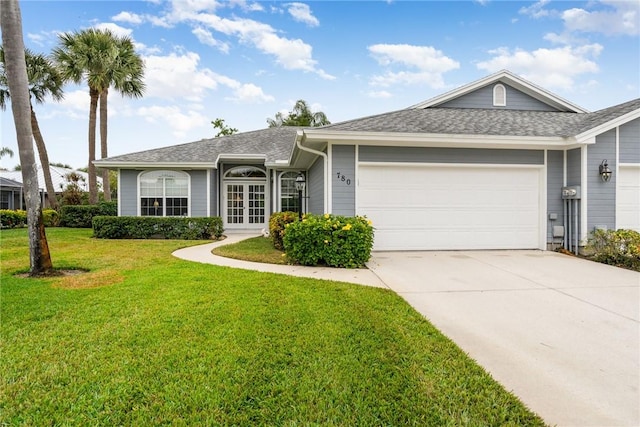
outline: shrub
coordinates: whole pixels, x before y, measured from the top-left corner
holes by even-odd
[[[626,229],[614,230],[601,230],[597,229],[591,235],[588,240],[586,249],[593,260],[607,264],[628,268],[638,271],[640,271],[640,233],[636,231]]]
[[[27,222],[27,215],[25,211],[21,210],[0,210],[0,228],[9,228],[22,227],[26,226]]]
[[[133,217],[95,216],[93,220],[93,232],[95,238],[116,239],[168,239],[201,240],[220,238],[224,230],[221,217],[201,217],[197,218],[185,217]]]
[[[284,212],[277,212],[272,214],[269,221],[269,232],[274,247],[279,250],[284,250],[283,238],[287,224],[297,221],[299,217],[299,214],[295,212],[286,211]]]
[[[95,205],[66,205],[61,208],[60,221],[61,226],[73,228],[92,228],[92,218],[96,216],[117,216],[117,206],[116,202],[102,202]]]
[[[52,209],[46,209],[42,211],[43,216],[43,220],[45,227],[55,227],[59,225],[60,216],[59,216],[58,212]]]
[[[373,228],[370,221],[363,217],[350,217],[326,215],[305,215],[302,221],[287,224],[283,240],[285,251],[291,261],[304,265],[317,265],[323,263],[329,266],[352,268],[362,267],[369,260],[373,243]]]

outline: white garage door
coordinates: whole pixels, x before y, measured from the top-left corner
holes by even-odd
[[[375,231],[374,250],[444,250],[467,249],[527,249],[540,247],[540,168],[524,167],[443,166],[437,165],[395,165],[391,166],[360,164],[358,179],[358,215],[365,215],[372,220]]]
[[[618,191],[616,201],[616,228],[632,229],[640,232],[640,165],[636,166],[626,166],[620,165],[619,169],[618,184]]]

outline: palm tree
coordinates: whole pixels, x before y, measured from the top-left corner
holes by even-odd
[[[143,81],[144,69],[144,64],[141,58],[135,51],[133,43],[131,39],[127,37],[114,38],[117,49],[117,55],[113,64],[107,70],[109,79],[109,86],[111,86],[123,96],[131,98],[138,98],[142,97],[145,86]],[[108,157],[107,130],[107,114],[108,110],[107,106],[107,102],[109,87],[105,87],[102,91],[99,98],[100,108],[101,159]],[[102,178],[104,197],[106,201],[111,201],[111,194],[110,175],[108,169],[102,169]]]
[[[307,102],[303,100],[298,100],[295,104],[293,110],[289,112],[286,117],[280,112],[276,113],[275,118],[267,118],[268,127],[291,126],[306,126],[317,127],[329,124],[331,123],[323,112],[312,112]]]
[[[17,0],[3,0],[0,9],[0,26],[2,30],[2,42],[5,52],[7,83],[12,95],[12,109],[17,139],[20,161],[23,166],[22,171],[25,200],[27,208],[27,215],[30,255],[30,275],[40,275],[53,273],[53,269],[45,231],[40,201],[37,174],[37,167],[33,150],[33,137],[30,118],[31,112],[28,80],[20,8]]]
[[[63,98],[63,81],[61,76],[50,60],[42,54],[36,54],[26,49],[25,54],[30,96],[31,125],[34,138],[39,155],[40,162],[42,166],[46,190],[51,208],[57,210],[58,206],[57,200],[50,173],[50,166],[46,147],[31,100],[33,99],[40,104],[44,103],[47,96],[51,96],[54,100],[58,101]],[[6,84],[6,76],[4,71],[4,67],[0,65],[0,109],[5,110],[7,99],[10,99],[10,93]],[[4,50],[0,46],[0,64],[4,64]]]
[[[0,159],[6,155],[7,155],[12,158],[14,154],[12,150],[7,147],[3,147],[1,148],[0,149]]]
[[[139,56],[135,53],[132,41],[127,37],[118,37],[108,30],[98,30],[92,28],[73,33],[65,33],[59,36],[59,46],[53,50],[53,54],[60,68],[64,78],[79,84],[84,80],[88,83],[90,99],[89,126],[89,157],[88,166],[90,203],[97,203],[97,182],[95,165],[96,119],[99,99],[103,98],[100,103],[102,154],[106,157],[107,149],[107,102],[108,90],[111,85],[124,96],[137,97],[142,96],[144,85],[142,81],[143,71],[143,63]],[[110,198],[109,191],[105,187],[105,196]],[[107,178],[105,186],[109,186]]]

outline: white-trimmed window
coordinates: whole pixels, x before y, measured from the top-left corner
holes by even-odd
[[[163,170],[144,172],[139,176],[140,216],[187,216],[189,213],[189,176],[186,172]]]
[[[290,171],[284,172],[280,175],[280,211],[300,212],[300,209],[298,197],[298,192],[296,189],[296,179],[299,173],[296,171]]]
[[[506,106],[506,89],[504,85],[500,84],[496,84],[493,89],[493,105],[496,106]]]

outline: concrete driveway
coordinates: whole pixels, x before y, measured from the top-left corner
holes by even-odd
[[[461,252],[375,252],[367,265],[382,281],[406,300],[534,411],[541,415],[548,423],[563,426],[640,426],[640,365],[640,274],[552,252],[532,251],[465,251]]]

